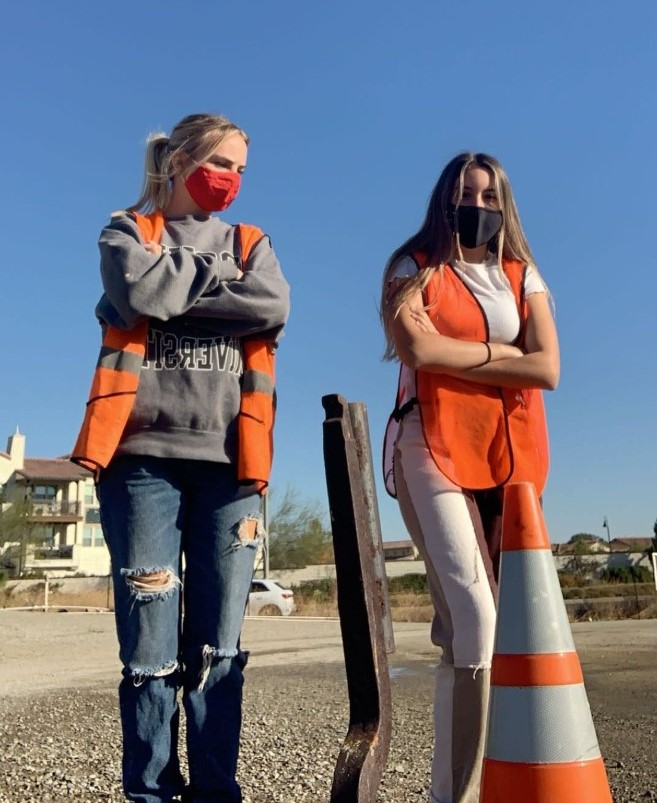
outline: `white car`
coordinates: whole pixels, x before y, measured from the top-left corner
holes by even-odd
[[[259,579],[252,579],[246,612],[247,615],[289,616],[295,610],[294,595],[290,589],[285,588],[279,583],[270,579]]]

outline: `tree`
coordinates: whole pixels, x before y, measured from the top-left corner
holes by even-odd
[[[653,553],[657,553],[657,519],[653,526],[653,530],[654,536],[651,540],[651,544],[645,549],[644,553],[647,557],[650,563],[651,570],[653,565],[652,558]]]
[[[288,488],[273,514],[269,526],[269,565],[271,569],[287,569],[302,568],[308,565],[333,562],[332,536],[325,523],[325,517],[317,504],[303,501],[294,489]]]
[[[578,533],[574,534],[567,543],[575,546],[588,547],[601,541],[599,537],[593,534],[587,533]]]
[[[27,499],[9,504],[0,505],[0,548],[5,547],[0,559],[5,566],[13,571],[20,577],[24,570],[29,545],[42,542],[44,537],[42,525],[31,518],[33,504]]]
[[[657,552],[657,519],[655,519],[655,522],[652,527],[652,530],[655,536],[652,540],[646,552],[649,558],[653,552]]]

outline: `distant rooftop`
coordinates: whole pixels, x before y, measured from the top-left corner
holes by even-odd
[[[24,462],[24,468],[16,471],[17,475],[21,476],[30,481],[40,480],[63,481],[76,481],[83,480],[92,476],[91,472],[63,458],[52,458],[48,459],[32,458],[26,458]]]
[[[633,552],[647,550],[652,544],[652,539],[648,537],[628,536],[626,537],[614,538],[611,542],[611,550],[615,552],[623,551],[624,552],[632,551]]]
[[[404,540],[386,541],[381,542],[384,549],[413,548],[413,543],[409,538]]]

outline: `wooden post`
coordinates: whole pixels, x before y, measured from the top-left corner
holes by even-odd
[[[338,758],[331,793],[331,803],[374,803],[389,751],[391,731],[391,703],[387,653],[395,651],[377,505],[365,404],[349,404],[337,394],[322,398],[326,416],[324,423],[324,457],[335,557],[339,609],[350,705],[349,729]]]

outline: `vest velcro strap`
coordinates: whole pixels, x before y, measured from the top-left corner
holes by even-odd
[[[104,368],[131,373],[136,375],[140,374],[141,367],[143,363],[143,355],[131,352],[113,349],[102,346],[97,363],[97,368]]]
[[[419,403],[417,397],[413,397],[400,407],[395,407],[391,414],[393,418],[396,422],[400,422],[406,414],[407,414]]]
[[[274,384],[272,379],[269,375],[259,371],[253,370],[245,370],[242,379],[242,391],[247,393],[254,392],[258,392],[272,396],[274,393]]]

